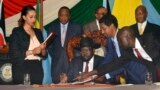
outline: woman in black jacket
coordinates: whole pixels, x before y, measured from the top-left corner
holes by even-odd
[[[24,73],[28,73],[30,74],[31,84],[41,84],[42,82],[43,76],[42,61],[42,57],[46,55],[46,49],[45,51],[46,45],[42,43],[43,41],[43,39],[41,31],[35,28],[34,27],[36,19],[36,13],[35,8],[34,8],[31,6],[24,6],[21,12],[21,16],[18,22],[19,26],[14,28],[10,37],[9,46],[9,55],[12,61],[12,69],[13,83],[16,84],[22,84],[23,82]]]

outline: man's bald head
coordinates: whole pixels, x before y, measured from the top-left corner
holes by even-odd
[[[136,20],[138,23],[142,23],[146,20],[148,12],[147,11],[146,7],[142,5],[140,5],[136,8],[135,12],[135,16]]]
[[[135,37],[134,32],[130,27],[126,26],[124,27],[118,32],[117,36],[120,47],[125,48],[123,49],[129,48],[133,48],[135,44]]]

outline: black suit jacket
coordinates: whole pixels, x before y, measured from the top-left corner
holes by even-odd
[[[25,32],[23,27],[18,27],[14,28],[10,37],[9,44],[9,55],[12,60],[14,60],[14,62],[18,61],[19,62],[23,61],[26,56],[26,51],[28,50],[30,41],[30,36]],[[40,43],[44,42],[43,41],[43,38],[41,30],[35,28],[33,29],[34,31],[36,36]]]
[[[51,67],[52,73],[51,71],[52,75],[52,81],[55,83],[59,83],[59,77],[62,72],[66,73],[65,72],[67,71],[68,67],[68,60],[66,52],[66,48],[68,40],[72,37],[75,36],[79,36],[83,33],[82,32],[81,26],[75,23],[71,22],[69,22],[68,24],[67,33],[66,31],[66,36],[65,40],[64,47],[61,46],[61,36],[60,23],[56,23],[52,24],[50,28],[48,30],[48,36],[49,34],[49,33],[54,32],[58,35],[56,37],[55,39],[48,48],[48,50],[52,58],[52,63]]]
[[[83,70],[83,62],[84,62],[82,58],[80,57],[82,56],[74,58],[70,64],[70,66],[68,72],[68,76],[69,80],[67,81],[71,82],[75,81],[73,80],[79,73],[80,72],[84,71]],[[104,59],[103,57],[96,55],[94,55],[94,64],[93,69],[95,69],[101,66]]]
[[[160,26],[147,22],[143,35],[140,35],[138,29],[138,24],[135,24],[130,26],[134,31],[137,38],[139,39],[140,43],[145,51],[146,51],[149,56],[153,59],[153,63],[156,65],[158,63],[160,63],[160,37],[159,39],[160,35]]]

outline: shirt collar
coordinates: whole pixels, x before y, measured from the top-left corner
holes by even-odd
[[[117,29],[115,34],[113,38],[112,39],[111,37],[112,41],[117,41],[117,37],[118,29]]]
[[[88,62],[88,64],[89,63],[93,62],[94,58],[94,54]],[[87,61],[84,60],[84,62],[87,62]]]
[[[145,27],[147,23],[147,20],[146,20],[142,23],[138,23],[138,26],[142,25],[142,27]]]
[[[135,49],[137,49],[141,47],[139,40],[136,38],[135,39]]]
[[[68,27],[68,23],[65,24],[60,23],[60,26],[63,27],[63,25],[66,27]]]

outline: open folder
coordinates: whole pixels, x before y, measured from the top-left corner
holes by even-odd
[[[43,43],[46,43],[46,46],[50,46],[48,45],[51,44],[55,38],[56,37],[56,33],[55,32],[51,32],[53,33],[50,33],[46,39],[45,39]]]

